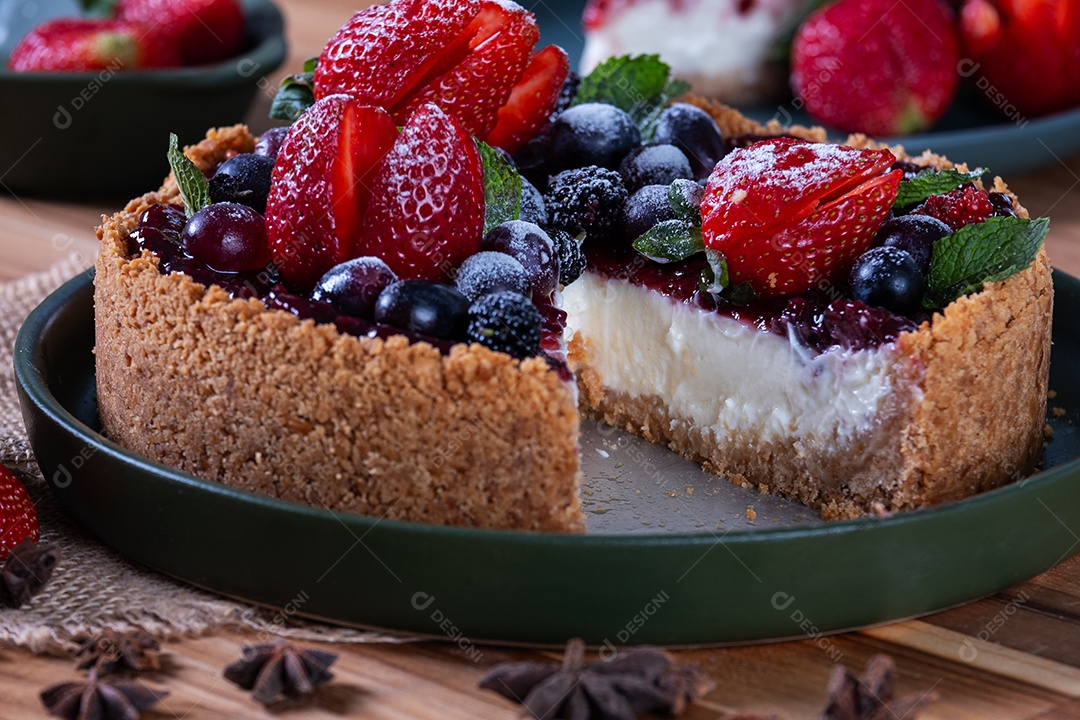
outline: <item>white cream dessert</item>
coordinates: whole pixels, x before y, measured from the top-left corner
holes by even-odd
[[[778,44],[794,27],[810,3],[806,0],[590,0],[583,17],[586,42],[580,72],[587,73],[605,59],[627,54],[658,54],[671,66],[675,76],[690,82],[697,93],[737,104],[760,102],[776,97],[786,86],[785,71],[777,57]]]

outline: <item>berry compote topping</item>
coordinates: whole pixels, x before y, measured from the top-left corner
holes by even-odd
[[[661,264],[650,261],[633,251],[602,248],[586,248],[588,268],[604,277],[621,279],[650,289],[682,302],[732,318],[760,332],[770,332],[785,337],[793,336],[809,349],[821,353],[835,346],[852,351],[872,349],[895,340],[902,332],[916,330],[921,317],[910,318],[850,299],[850,291],[840,285],[827,291],[815,290],[793,297],[778,296],[757,298],[745,304],[737,304],[701,291],[698,286],[701,273],[708,265],[700,256],[676,263]]]

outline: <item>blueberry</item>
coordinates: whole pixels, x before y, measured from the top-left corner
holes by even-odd
[[[261,135],[254,148],[254,153],[258,155],[262,155],[270,158],[275,161],[281,146],[288,134],[290,126],[272,127]]]
[[[529,278],[533,298],[547,298],[557,286],[559,275],[558,257],[551,239],[544,230],[535,224],[519,220],[505,222],[491,229],[482,242],[480,250],[504,253],[519,261]]]
[[[925,290],[925,279],[916,262],[909,253],[896,247],[883,246],[871,249],[856,259],[850,274],[851,293],[853,298],[868,305],[880,307],[901,315],[910,315],[918,310]]]
[[[539,225],[546,225],[548,221],[548,213],[541,193],[529,180],[523,177],[522,184],[519,219]]]
[[[690,163],[695,180],[708,177],[718,161],[726,155],[727,149],[719,128],[711,116],[702,109],[686,103],[675,103],[664,110],[658,118],[652,141],[658,144],[671,144],[683,151]]]
[[[469,300],[453,287],[422,280],[404,280],[392,284],[385,288],[376,301],[374,317],[377,323],[396,327],[407,331],[440,339],[457,340],[464,338],[468,319]]]
[[[1000,192],[988,192],[988,198],[994,209],[993,216],[1019,217],[1013,205],[1012,199],[1008,194]]]
[[[569,108],[557,118],[551,127],[551,168],[556,171],[591,165],[595,165],[609,169],[616,169],[623,158],[629,151],[641,143],[640,131],[634,121],[628,113],[612,105],[601,103],[585,103]]]
[[[237,155],[227,160],[219,166],[215,174],[210,180],[210,194],[212,202],[237,202],[248,206],[260,213],[265,214],[267,198],[270,189],[274,160],[266,156],[250,153]]]
[[[632,242],[660,222],[678,218],[670,203],[668,196],[669,187],[665,185],[646,185],[629,197],[624,204],[620,217],[620,221],[623,232],[628,241]]]
[[[673,145],[659,144],[633,149],[622,161],[619,171],[623,178],[627,191],[631,193],[647,185],[669,185],[677,179],[693,179],[694,176],[689,162],[683,152]]]
[[[327,271],[318,282],[312,294],[312,300],[329,302],[335,309],[346,315],[368,319],[373,319],[375,304],[381,292],[398,278],[385,262],[375,257],[359,257],[339,264]]]
[[[505,291],[483,296],[468,308],[469,321],[467,331],[468,339],[500,352],[506,353],[516,358],[526,358],[536,355],[540,348],[542,316],[530,300],[521,294]]]
[[[530,278],[521,263],[511,256],[501,252],[481,251],[466,259],[458,269],[455,279],[456,288],[472,301],[493,292],[509,290],[523,295],[531,292]]]
[[[929,267],[934,244],[943,237],[952,234],[952,229],[942,221],[926,215],[904,215],[889,220],[882,224],[875,237],[874,245],[894,247],[907,252],[912,258],[921,272],[925,274]]]
[[[180,235],[181,244],[185,252],[217,272],[232,273],[258,269],[267,265],[270,260],[264,217],[248,206],[229,202],[222,202],[209,205],[195,213],[188,221]]]

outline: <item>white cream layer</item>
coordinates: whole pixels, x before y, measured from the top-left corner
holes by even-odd
[[[835,348],[813,357],[806,350],[775,334],[756,331],[731,318],[697,308],[626,281],[587,273],[564,290],[564,308],[568,314],[568,332],[580,331],[587,340],[590,365],[598,371],[606,388],[635,397],[664,397],[671,416],[691,420],[696,427],[710,429],[717,438],[748,433],[764,442],[803,439],[816,445],[844,444],[859,432],[869,428],[893,389],[891,369],[894,355],[891,344],[869,351],[847,351]]]
[[[676,9],[669,0],[639,0],[614,10],[602,28],[587,33],[581,65],[583,75],[607,58],[627,54],[658,53],[672,68],[675,76],[692,80],[698,93],[731,101],[742,101],[754,95],[756,86],[767,80],[766,66],[775,49],[775,44],[795,21],[807,0],[757,0],[748,12],[740,12],[738,0],[684,0]]]

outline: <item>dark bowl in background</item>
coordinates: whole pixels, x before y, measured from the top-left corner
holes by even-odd
[[[136,195],[158,187],[168,171],[166,153],[169,132],[177,133],[182,145],[198,142],[209,128],[242,122],[258,91],[273,91],[263,78],[281,65],[286,56],[282,14],[270,0],[241,0],[247,17],[243,53],[214,65],[160,70],[71,73],[16,73],[7,70],[7,53],[0,56],[0,103],[0,191],[57,197]]]

